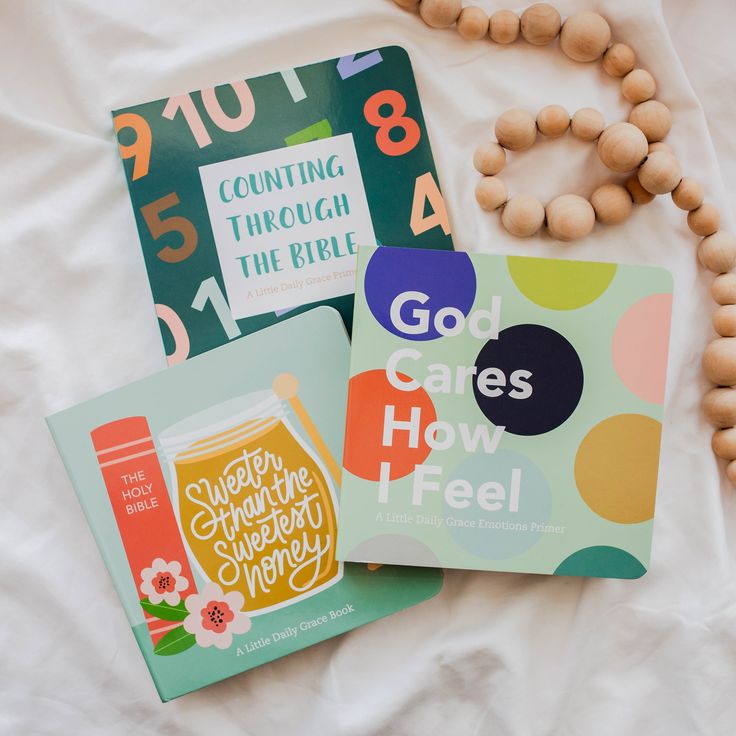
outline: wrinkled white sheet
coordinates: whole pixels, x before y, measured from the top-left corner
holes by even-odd
[[[512,105],[536,110],[548,103],[600,107],[609,121],[624,117],[616,83],[594,66],[575,65],[554,49],[462,42],[454,32],[432,31],[387,0],[239,0],[132,2],[0,0],[0,284],[0,456],[2,509],[0,513],[0,732],[4,734],[459,734],[614,736],[634,734],[733,734],[736,730],[736,587],[734,583],[736,500],[709,448],[710,432],[698,410],[706,384],[699,372],[699,356],[710,335],[709,275],[696,267],[695,244],[682,215],[665,197],[636,211],[624,226],[596,231],[585,243],[562,247],[542,237],[524,243],[505,236],[495,216],[480,213],[473,200],[472,150],[492,130],[493,118]],[[166,705],[160,703],[41,417],[165,367],[160,340],[108,110],[126,105],[391,43],[405,46],[411,55],[459,248],[657,264],[673,271],[676,291],[665,436],[651,571],[641,580],[628,582],[449,572],[441,595],[430,602]],[[688,173],[703,180],[731,229],[736,189],[734,3],[730,0],[711,2],[624,0],[614,2],[558,0],[563,15],[585,8],[604,10],[618,39],[631,43],[658,80],[660,98],[673,109],[675,125],[669,138]],[[565,138],[514,157],[505,177],[510,187],[548,197],[559,192],[585,193],[608,177],[590,146]],[[488,11],[502,6],[494,0],[475,0]]]

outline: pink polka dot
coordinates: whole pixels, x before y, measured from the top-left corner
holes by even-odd
[[[630,391],[645,401],[662,404],[664,400],[670,321],[672,304],[672,296],[668,294],[657,294],[642,299],[627,310],[617,324],[612,341],[612,357],[614,366],[622,382]]]

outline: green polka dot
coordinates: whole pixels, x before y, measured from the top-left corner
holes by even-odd
[[[625,551],[615,547],[607,546],[594,546],[579,550],[566,558],[555,570],[555,575],[570,576],[634,579],[639,578],[645,574],[646,568],[632,555]]]
[[[591,303],[607,290],[616,272],[617,264],[585,262],[555,259],[541,259],[525,257],[509,256],[507,260],[509,272],[516,286],[528,299],[545,308],[556,310],[568,310],[577,309]]]

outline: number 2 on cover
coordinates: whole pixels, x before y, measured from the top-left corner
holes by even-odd
[[[359,57],[355,54],[339,57],[337,65],[337,70],[342,80],[344,80],[356,75],[382,62],[383,60],[379,50],[375,50]]]
[[[407,109],[407,103],[402,94],[394,90],[384,90],[374,94],[364,103],[364,117],[369,124],[377,128],[376,135],[376,144],[381,152],[389,156],[401,156],[413,150],[419,142],[421,135],[420,127],[414,119],[404,115]],[[391,140],[390,132],[397,128],[403,129],[404,135],[400,141]],[[380,109],[387,105],[390,109],[389,115],[382,115]]]
[[[178,232],[182,237],[181,245],[175,248],[168,245],[157,252],[158,258],[167,263],[175,263],[183,261],[195,251],[198,243],[198,234],[194,224],[183,216],[177,215],[161,218],[161,213],[179,204],[180,200],[177,193],[173,192],[142,207],[140,211],[154,240],[158,240],[162,236],[170,232]]]

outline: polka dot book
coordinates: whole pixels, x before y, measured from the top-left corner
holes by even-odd
[[[185,93],[113,111],[113,121],[165,350],[171,365],[320,305],[336,307],[350,330],[355,279],[355,257],[358,244],[399,243],[409,247],[452,249],[450,224],[440,188],[411,63],[404,48],[390,46]]]
[[[432,597],[443,585],[440,570],[369,565],[338,562],[335,542],[341,470],[349,347],[344,325],[334,308],[320,307],[53,416],[47,421],[162,700],[168,700],[351,630]],[[113,658],[119,642],[111,642],[106,657]]]
[[[337,557],[350,561],[579,576],[639,578],[649,566],[659,460],[673,285],[669,273],[659,268],[587,262],[410,249],[362,247],[359,252]]]

